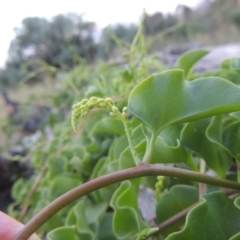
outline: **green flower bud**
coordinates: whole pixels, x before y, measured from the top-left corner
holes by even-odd
[[[104,100],[107,100],[105,101],[113,105],[114,103],[112,99],[108,97]]]
[[[111,117],[117,117],[119,116],[115,113],[111,112],[109,113]]]
[[[118,113],[119,111],[117,107],[113,106],[112,105],[111,111],[115,113]]]
[[[91,102],[95,102],[99,99],[96,97],[91,97],[90,100]]]

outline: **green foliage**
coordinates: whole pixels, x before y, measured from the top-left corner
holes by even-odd
[[[115,55],[118,48],[118,47],[123,48],[127,48],[133,40],[135,35],[136,35],[138,27],[137,26],[133,24],[129,25],[118,24],[114,26],[109,26],[103,29],[102,32],[99,45],[98,48],[98,56],[101,58],[105,59],[109,59],[110,57]]]
[[[177,61],[174,67],[174,68],[181,69],[184,71],[185,77],[187,80],[189,72],[196,62],[209,53],[209,51],[197,49],[198,50],[191,50],[181,55]]]
[[[71,226],[67,227],[61,227],[54,230],[50,233],[48,235],[48,240],[61,240],[61,239],[63,240],[69,238],[75,240],[79,240],[79,238],[78,238],[74,235],[75,231],[75,227],[70,227]]]
[[[198,190],[196,187],[184,185],[176,185],[171,188],[169,192],[163,193],[158,202],[156,208],[156,214],[157,222],[161,224],[163,222],[178,213],[190,206],[198,201]],[[176,231],[184,224],[185,220],[185,218],[183,218],[177,222],[172,224],[161,232],[162,235],[166,237],[171,233]]]
[[[94,35],[95,23],[84,21],[81,16],[71,13],[72,14],[65,15],[61,14],[54,17],[50,21],[44,18],[34,17],[24,18],[20,27],[15,29],[15,38],[11,43],[9,50],[9,58],[7,63],[5,69],[0,71],[0,79],[1,85],[16,85],[23,78],[39,80],[49,75],[47,71],[43,71],[42,66],[35,62],[40,59],[48,64],[48,65],[68,70],[70,69],[84,58],[87,62],[91,62],[95,59],[97,51],[96,44],[94,41]],[[22,63],[26,64],[25,69],[22,69]]]
[[[215,176],[214,181],[218,181],[218,185],[224,187],[226,182],[235,189],[240,187],[236,180],[240,167],[234,173],[228,172],[233,160],[240,166],[239,153],[240,90],[236,80],[231,78],[233,72],[237,75],[239,64],[237,60],[226,60],[216,74],[206,73],[207,77],[200,76],[190,70],[197,61],[208,52],[201,50],[195,50],[180,57],[175,65],[178,69],[163,70],[156,59],[144,57],[145,50],[144,39],[140,30],[128,52],[128,66],[110,66],[106,64],[99,64],[93,67],[85,65],[78,66],[61,81],[62,86],[53,98],[53,105],[58,109],[51,121],[53,139],[42,138],[29,155],[34,172],[30,179],[19,179],[13,187],[12,194],[16,202],[10,208],[12,216],[18,217],[23,206],[29,210],[22,215],[24,224],[35,216],[37,212],[54,200],[66,192],[75,188],[71,193],[77,194],[79,185],[87,189],[88,195],[70,203],[46,222],[38,231],[43,237],[46,233],[49,239],[104,240],[127,239],[125,240],[142,239],[237,239],[240,231],[239,218],[239,198],[236,198],[236,192],[221,191],[216,187],[203,184],[210,178],[209,171]],[[137,179],[128,179],[129,172],[146,168],[146,175],[152,175],[150,170],[160,168],[165,169],[164,180],[160,177],[140,177],[136,175]],[[98,183],[106,181],[105,188],[94,188],[92,178]],[[125,174],[126,181],[117,184],[116,177],[121,173]],[[139,188],[148,189],[152,194],[140,196]],[[73,104],[72,124],[77,133],[73,132],[70,125],[70,108]],[[175,178],[177,173],[181,173],[184,180]],[[193,176],[198,176],[199,185],[195,182]],[[158,194],[153,201],[154,191]],[[203,169],[201,163],[207,163]],[[174,168],[164,166],[172,164]],[[226,179],[233,179],[228,183]],[[26,202],[26,195],[30,200]],[[228,72],[230,78],[226,78]]]
[[[235,234],[240,231],[240,227],[238,223],[240,219],[240,210],[235,207],[232,200],[228,198],[222,193],[218,192],[214,192],[204,196],[204,201],[190,211],[187,217],[186,224],[183,230],[177,233],[171,234],[166,240],[183,239],[204,239],[208,240],[213,239],[218,239],[223,240],[228,239]],[[199,223],[199,219],[201,219],[201,224]]]
[[[171,14],[165,15],[160,12],[157,12],[152,15],[147,15],[144,22],[144,31],[146,35],[154,35],[167,29],[171,27],[177,23],[177,17]]]
[[[138,190],[140,181],[138,180],[135,180],[131,181],[126,181],[122,183],[118,189],[117,189],[112,197],[111,201],[111,205],[115,211],[113,219],[113,229],[115,234],[118,239],[128,239],[129,237],[134,235],[135,233],[140,231],[144,226],[139,215],[137,200],[136,195],[138,194]],[[121,223],[124,222],[128,222],[127,226],[123,226]]]
[[[154,134],[159,134],[163,128],[171,124],[192,121],[223,113],[236,111],[240,110],[240,92],[238,87],[230,83],[224,79],[214,77],[210,78],[201,78],[190,82],[184,81],[183,71],[177,70],[169,70],[159,74],[154,75],[139,84],[130,94],[128,106],[128,110],[148,126]]]
[[[146,239],[153,234],[157,232],[158,232],[158,228],[147,228],[143,230],[138,236],[137,240],[142,240]]]

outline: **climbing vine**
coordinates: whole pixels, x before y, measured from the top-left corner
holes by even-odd
[[[183,54],[172,69],[161,68],[156,58],[150,58],[140,54],[140,61],[136,49],[141,53],[145,52],[142,36],[138,33],[132,45],[128,65],[123,68],[119,66],[98,65],[98,69],[76,68],[64,81],[65,86],[55,99],[56,105],[63,100],[66,108],[74,107],[71,115],[72,131],[69,119],[63,120],[56,115],[52,122],[54,138],[35,149],[32,156],[32,166],[36,171],[30,179],[21,179],[15,183],[12,193],[16,201],[9,210],[10,214],[17,217],[22,206],[28,209],[21,217],[26,225],[14,239],[26,239],[36,231],[42,238],[46,235],[49,240],[74,239],[78,240],[151,239],[210,239],[230,240],[238,239],[240,234],[239,166],[231,172],[232,163],[240,165],[240,74],[240,60],[230,59],[223,62],[219,70],[213,74],[210,72],[199,75],[192,70],[195,63],[209,52],[202,50],[193,50]],[[153,193],[144,206],[138,192],[141,186]],[[41,177],[38,185],[26,201],[26,197],[40,169]],[[206,191],[202,192],[200,183],[206,187]],[[154,211],[147,213],[152,205]],[[139,61],[133,62],[135,56]],[[203,169],[202,162],[206,165]]]

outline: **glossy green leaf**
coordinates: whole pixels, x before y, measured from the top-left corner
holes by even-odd
[[[132,133],[131,133],[134,145],[136,145],[143,141],[145,138],[145,136],[143,132],[142,125],[143,124],[140,124],[132,130]]]
[[[197,202],[199,198],[198,191],[196,187],[184,185],[176,185],[171,188],[169,192],[163,193],[162,193],[159,201],[157,204],[156,214],[157,224],[160,224],[181,211],[185,209],[191,205]],[[165,229],[161,231],[161,234],[166,237],[169,234],[173,232],[178,230],[184,223],[186,218],[182,218],[177,222],[171,225]]]
[[[179,232],[171,234],[167,239],[168,240],[190,239],[199,240],[211,240],[213,239],[224,240],[228,239],[240,231],[240,210],[234,205],[233,201],[220,192],[216,192],[205,195],[203,198],[204,199],[202,203],[192,209],[187,216],[185,228]]]
[[[206,50],[197,49],[193,49],[195,50],[190,50],[181,55],[178,59],[175,65],[174,64],[174,68],[179,69],[185,70],[184,71],[186,79],[191,69],[197,61],[198,61],[207,54],[210,52]]]
[[[67,159],[63,156],[52,156],[54,157],[50,157],[47,162],[48,170],[49,168],[49,173],[51,178],[55,176],[55,175],[62,174],[60,173],[64,172],[64,168],[67,161]]]
[[[184,163],[188,164],[188,161],[190,161],[190,153],[188,153],[186,149],[181,145],[179,141],[176,144],[176,146],[169,146],[164,142],[162,138],[158,137],[156,140],[155,145],[153,150],[153,154],[150,161],[151,164],[158,163]],[[146,149],[146,140],[143,140],[141,143],[136,146],[136,150],[140,157],[143,157],[144,154]]]
[[[215,77],[211,77],[198,79],[191,82],[185,81],[182,70],[171,70],[153,75],[149,78],[143,81],[134,88],[130,95],[128,105],[128,110],[150,128],[154,134],[159,134],[162,129],[171,124],[176,123],[182,123],[192,121],[223,113],[226,113],[240,110],[240,89],[235,85],[223,79]]]
[[[234,201],[234,205],[239,209],[240,209],[240,197],[237,197]]]
[[[108,159],[102,166],[98,173],[98,177],[106,174],[111,173],[115,171],[119,170],[119,162],[117,160],[113,161]],[[110,185],[105,187],[98,190],[99,195],[103,201],[107,201],[109,202],[112,196],[118,185],[119,184],[112,184]]]
[[[97,204],[98,203],[87,201],[85,211],[86,217],[88,224],[92,224],[98,222],[101,217],[105,212],[107,210],[108,204],[107,202],[101,202]]]
[[[191,156],[191,153],[185,149],[182,145],[179,140],[180,138],[180,134],[183,127],[183,126],[179,124],[175,124],[165,128],[156,139],[155,144],[153,149],[153,153],[149,163],[185,163],[192,167],[195,171],[197,169],[196,168],[193,163]],[[140,142],[140,143],[136,145],[135,149],[137,152],[140,159],[142,159],[145,153],[146,149],[146,139],[145,139]],[[147,131],[145,128],[145,136],[147,139],[152,137],[146,132]],[[142,136],[144,136],[143,134],[142,132]]]
[[[72,157],[69,162],[69,164],[72,170],[79,174],[87,174],[91,173],[92,168],[91,155],[87,152],[86,152],[81,155]]]
[[[88,240],[95,240],[95,236],[94,232],[91,228],[90,225],[87,220],[86,211],[86,203],[82,198],[77,204],[74,209],[74,211],[76,219],[76,228],[78,235],[81,239]]]
[[[229,149],[229,150],[234,157],[236,159],[240,161],[240,121],[235,121],[225,127],[223,131],[223,143],[226,148]]]
[[[138,232],[142,230],[143,224],[139,213],[138,206],[137,195],[138,197],[138,190],[140,182],[140,179],[134,179],[134,180],[122,182],[118,189],[115,192],[112,198],[110,203],[114,210],[113,223],[113,228],[114,232],[118,239],[126,239],[133,236]]]
[[[124,127],[122,122],[118,119],[117,119],[110,117],[105,117],[98,121],[94,126],[91,132],[91,134],[96,135],[105,135],[103,134],[110,135],[121,135],[125,133]]]
[[[203,119],[198,121],[187,123],[182,131],[181,137],[181,141],[184,146],[188,149],[200,155],[206,162],[208,167],[215,171],[219,176],[224,177],[227,170],[231,167],[232,157],[230,153],[222,144],[221,139],[222,137],[221,132],[222,134],[221,116],[216,116],[218,117]]]
[[[65,227],[60,227],[55,229],[47,234],[47,239],[50,240],[64,240],[68,239],[75,240],[81,240],[76,236],[75,226],[63,226]]]
[[[126,135],[123,135],[116,139],[112,142],[110,150],[109,149],[110,153],[109,154],[112,160],[118,159],[120,156],[123,150],[127,147],[128,147],[128,141]]]
[[[239,71],[239,69],[233,69],[235,70],[229,69],[220,69],[216,70],[212,70],[207,72],[203,74],[203,77],[207,77],[211,76],[220,77],[225,79],[237,85],[240,83],[239,74],[240,69]]]
[[[237,119],[240,119],[240,112],[238,111],[239,112],[230,113],[229,115]]]
[[[240,238],[240,232],[236,234],[229,239],[230,240],[239,240]]]
[[[118,161],[119,163],[119,165],[120,169],[124,169],[136,166],[135,162],[134,161],[129,147],[128,147],[124,149],[121,154]]]
[[[50,181],[49,186],[50,190],[50,194],[55,198],[61,195],[75,187],[81,184],[82,182],[81,180],[74,175],[68,174],[64,174],[66,175],[58,175]]]
[[[106,213],[100,221],[97,229],[96,238],[98,240],[117,240],[113,232],[112,220],[113,222],[113,214],[111,213]]]

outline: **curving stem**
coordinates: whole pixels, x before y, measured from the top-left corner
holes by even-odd
[[[125,180],[146,176],[168,176],[181,178],[204,183],[232,189],[240,190],[240,183],[235,182],[215,177],[210,176],[203,174],[173,167],[170,167],[159,164],[152,165],[144,163],[140,163],[138,166],[118,171],[108,174],[89,181],[69,191],[58,198],[52,202],[39,212],[36,216],[32,218],[20,232],[15,236],[13,240],[26,240],[41,226],[51,217],[64,207],[75,200],[94,191],[106,186]]]

